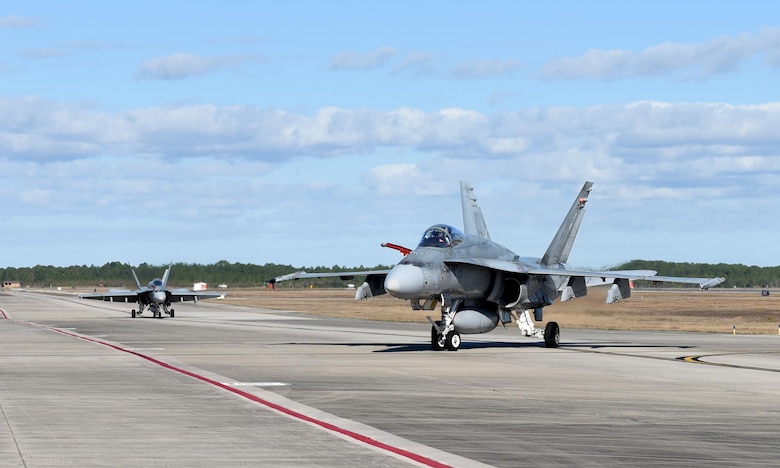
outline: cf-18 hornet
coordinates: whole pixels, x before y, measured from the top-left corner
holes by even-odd
[[[409,300],[413,310],[433,310],[438,306],[442,312],[438,321],[428,317],[431,324],[431,345],[434,350],[457,351],[461,344],[461,334],[475,334],[489,332],[499,325],[516,321],[523,335],[543,339],[546,347],[555,348],[560,344],[560,328],[556,321],[548,322],[544,328],[537,328],[534,322],[543,322],[543,309],[556,300],[567,301],[587,295],[588,286],[609,285],[605,302],[612,303],[631,296],[630,282],[636,280],[697,284],[703,290],[723,283],[724,278],[696,278],[657,276],[653,270],[593,271],[568,269],[565,265],[582,221],[592,182],[585,182],[542,258],[521,257],[492,240],[470,183],[461,181],[461,196],[464,231],[447,224],[437,224],[426,229],[417,247],[411,251],[391,245],[404,253],[404,258],[390,270],[335,273],[317,273],[297,272],[271,279],[271,283],[302,278],[337,276],[347,279],[353,276],[366,275],[366,281],[357,289],[356,300],[387,293],[397,298]]]
[[[224,296],[223,293],[212,292],[192,291],[185,288],[171,290],[166,287],[171,269],[170,265],[165,271],[162,278],[155,278],[142,288],[134,269],[131,270],[137,286],[137,290],[127,290],[111,289],[105,293],[90,293],[80,294],[79,298],[117,302],[139,303],[139,310],[132,309],[130,316],[134,318],[141,315],[147,306],[155,318],[162,318],[163,312],[173,318],[175,309],[169,307],[175,302],[191,301],[196,303],[201,299],[210,299]]]

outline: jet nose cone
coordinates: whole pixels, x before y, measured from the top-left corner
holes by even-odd
[[[412,299],[417,298],[424,288],[424,275],[422,269],[414,265],[400,264],[392,268],[385,280],[385,288],[389,294],[395,297],[403,299]]]
[[[166,298],[166,295],[164,291],[155,291],[153,295],[155,302],[160,303],[165,302]]]

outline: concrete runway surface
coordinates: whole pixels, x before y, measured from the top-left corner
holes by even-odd
[[[82,300],[70,295],[19,291],[0,294],[0,467],[85,466],[298,466],[501,466],[771,466],[780,462],[780,336],[733,335],[562,330],[560,349],[545,349],[539,342],[522,337],[516,328],[466,336],[458,352],[433,352],[429,345],[429,325],[308,318],[297,313],[235,307],[213,301],[175,306],[176,319],[130,318],[131,305]]]

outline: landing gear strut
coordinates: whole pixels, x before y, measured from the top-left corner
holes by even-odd
[[[131,317],[134,318],[141,316],[147,306],[152,313],[154,318],[163,318],[163,312],[168,315],[172,318],[174,317],[174,309],[168,309],[168,304],[160,304],[154,303],[148,304],[140,303],[138,312],[134,309],[131,310]]]
[[[434,351],[441,351],[445,349],[449,351],[457,351],[461,344],[461,337],[459,332],[455,331],[453,320],[458,307],[461,302],[460,299],[453,300],[448,295],[442,295],[441,302],[441,320],[434,322],[429,316],[428,319],[432,324],[431,335],[431,346]]]
[[[439,331],[441,321],[437,321],[433,323],[431,330],[431,346],[434,351],[440,351],[444,350],[445,346],[445,337]]]
[[[137,312],[135,309],[131,309],[131,317],[133,318],[140,317],[143,313],[146,306],[145,304],[141,303],[139,303],[139,308]]]
[[[557,348],[560,344],[560,329],[557,322],[548,322],[544,330],[535,327],[529,310],[523,310],[518,313],[517,322],[522,334],[526,336],[544,339],[545,346],[548,348]]]

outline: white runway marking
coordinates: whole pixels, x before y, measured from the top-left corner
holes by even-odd
[[[226,382],[223,384],[230,386],[237,387],[244,386],[267,387],[273,387],[288,386],[289,384],[281,382]]]

